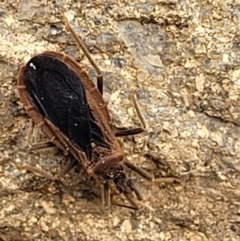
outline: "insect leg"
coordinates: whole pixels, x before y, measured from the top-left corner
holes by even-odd
[[[144,178],[149,181],[153,181],[154,178],[153,178],[151,174],[142,169],[127,161],[124,161],[124,165],[128,167],[130,169],[137,173]]]
[[[134,209],[138,210],[139,208],[139,206],[134,198],[131,194],[125,193],[124,194],[124,195],[131,204],[133,209]]]
[[[59,177],[64,176],[66,174],[79,163],[78,162],[76,159],[72,159],[64,168],[60,170],[56,176]]]
[[[30,124],[29,131],[27,135],[27,140],[25,146],[25,147],[29,147],[30,146],[31,148],[31,144],[30,144],[32,141],[33,136],[33,132],[35,125],[33,121],[31,120],[30,119]]]
[[[30,119],[30,124],[29,131],[27,135],[27,140],[25,146],[26,148],[27,146],[30,151],[32,150],[36,150],[43,149],[50,147],[53,147],[54,145],[49,141],[40,142],[32,144],[33,140],[35,125],[35,123],[31,120]]]
[[[40,142],[35,144],[31,144],[29,149],[30,151],[34,150],[38,150],[47,148],[54,147],[54,144],[52,142],[48,141],[43,141],[45,142]]]
[[[143,200],[143,198],[139,190],[134,184],[132,180],[133,179],[128,179],[127,182],[128,187],[130,187],[135,193],[138,199],[139,200]]]
[[[82,40],[76,33],[72,28],[69,23],[65,15],[63,13],[63,19],[65,23],[66,29],[66,30],[70,31],[74,38],[77,43],[78,47],[81,48],[84,53],[87,57],[89,61],[92,65],[96,71],[97,73],[97,86],[100,93],[103,94],[103,78],[102,73],[100,69],[93,59],[92,58],[89,51],[85,45]]]
[[[109,183],[108,181],[104,181],[102,185],[102,199],[103,207],[104,205],[106,209],[109,209],[111,201],[110,200],[110,188]]]
[[[181,180],[177,178],[173,177],[160,178],[154,179],[151,174],[150,174],[144,170],[138,167],[127,161],[124,161],[124,163],[127,167],[135,172],[147,180],[152,182],[161,183],[181,183]]]
[[[174,177],[167,177],[165,178],[159,178],[152,180],[156,183],[176,183],[180,184],[183,182],[179,179]]]
[[[119,206],[132,209],[139,209],[139,206],[134,198],[131,194],[125,193],[124,194],[124,195],[130,203],[132,206],[127,205],[114,201],[113,198],[114,194],[111,194],[110,186],[109,185],[109,181],[104,181],[102,185],[102,202],[105,207],[105,208],[109,210],[109,208],[112,204],[113,205]],[[132,189],[135,191],[136,189],[132,182],[130,184]],[[140,197],[139,200],[142,200],[140,196],[140,193],[137,191],[136,191],[136,195],[139,197]],[[139,196],[137,195],[139,194]]]
[[[51,173],[40,168],[38,168],[28,164],[23,165],[18,167],[18,169],[22,170],[26,170],[31,172],[36,173],[48,179],[53,180],[53,181],[58,179],[58,178],[63,176],[69,172],[78,162],[77,160],[73,159],[72,159],[68,165],[67,165],[56,174],[56,176],[53,176]]]
[[[54,146],[53,143],[59,148],[64,151],[64,154],[67,155],[68,153],[68,146],[66,142],[59,133],[59,132],[54,129],[54,127],[50,121],[46,119],[43,119],[43,121],[39,123],[39,127],[40,127],[46,135],[46,133],[50,134],[47,136],[52,136],[51,141],[49,142],[43,142],[31,145],[30,146],[30,150],[41,149],[49,147]],[[32,172],[37,173],[51,180],[56,180],[56,178],[50,173],[41,169],[27,164],[22,166],[23,167],[19,167],[19,169],[24,169]],[[55,177],[59,177],[63,176],[71,170],[78,162],[74,158],[70,163],[61,170],[59,172]],[[34,128],[33,124],[32,124],[29,136],[33,135],[33,128]],[[29,137],[28,139],[32,139],[32,137],[31,138]]]
[[[134,129],[128,128],[123,128],[125,127],[120,128],[118,127],[112,126],[112,130],[114,133],[116,137],[126,136],[131,135],[135,135],[143,132],[144,130],[141,128],[132,128]]]
[[[38,168],[28,164],[20,166],[16,167],[20,170],[26,170],[34,173],[39,174],[39,175],[51,180],[55,181],[56,179],[51,173],[44,170],[40,168]]]
[[[25,146],[28,147],[29,151],[45,149],[45,148],[54,147],[54,144],[50,141],[45,141],[32,144],[34,133],[35,124],[34,123],[31,119],[30,122],[29,133],[27,135],[27,140]]]
[[[128,194],[125,193],[124,195],[127,200],[128,200],[131,205],[132,206],[128,205],[127,205],[121,202],[119,202],[115,200],[114,199],[114,195],[111,196],[111,205],[119,206],[122,207],[131,209],[136,210],[140,209],[140,208],[136,201],[132,195]]]
[[[154,162],[157,168],[158,169],[162,169],[169,172],[170,171],[173,176],[173,177],[159,178],[155,179],[154,182],[159,183],[181,183],[181,180],[177,178],[174,177],[175,174],[175,170],[174,169],[170,163],[164,160],[161,160],[156,154],[150,153],[145,154],[145,156],[149,159]]]
[[[48,142],[44,142],[35,144],[31,144],[33,138],[33,134],[35,126],[34,122],[31,119],[30,124],[29,131],[27,137],[27,141],[25,146],[29,147],[29,149],[30,151],[34,149],[40,149],[45,148],[50,146],[49,143],[53,146],[52,143]],[[31,172],[36,173],[48,179],[52,180],[56,180],[56,179],[51,173],[44,170],[40,168],[38,168],[28,164],[24,164],[26,165],[18,166],[16,167],[20,170],[26,170]]]
[[[130,95],[129,98],[131,101],[136,112],[142,127],[144,130],[146,127],[146,123],[143,115],[140,109],[136,96],[136,90],[133,90]]]
[[[142,127],[138,128],[120,128],[113,126],[112,129],[115,134],[116,137],[132,135],[135,135],[144,132],[144,130],[146,127],[146,123],[143,116],[136,98],[136,90],[132,91],[129,97],[129,98],[131,101],[139,119]]]

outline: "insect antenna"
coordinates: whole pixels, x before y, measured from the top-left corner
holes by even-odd
[[[66,29],[68,31],[70,31],[74,38],[77,43],[78,47],[81,48],[84,53],[87,57],[89,61],[95,69],[98,75],[97,76],[97,86],[100,93],[103,94],[103,78],[102,73],[100,69],[91,56],[88,49],[86,47],[81,38],[82,37],[77,36],[77,35],[70,25],[67,18],[66,17],[63,12],[62,16],[65,23]]]

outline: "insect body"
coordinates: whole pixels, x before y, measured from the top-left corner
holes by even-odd
[[[67,28],[71,31],[78,43],[98,72],[98,81],[96,86],[82,68],[70,57],[60,53],[48,51],[37,55],[30,59],[26,65],[21,68],[18,80],[18,86],[20,98],[26,109],[26,111],[33,121],[49,138],[51,142],[66,153],[70,153],[74,158],[82,164],[88,174],[101,179],[103,183],[103,201],[106,206],[109,206],[109,180],[113,180],[119,192],[124,194],[130,202],[133,207],[137,209],[138,205],[132,196],[134,192],[139,200],[142,197],[129,178],[125,175],[125,166],[137,172],[148,180],[152,180],[151,175],[124,160],[124,155],[116,138],[118,136],[139,133],[143,131],[141,128],[113,131],[108,110],[102,96],[102,80],[101,73],[81,41],[76,35],[67,22]],[[75,161],[68,166],[63,174],[72,168],[77,162]]]
[[[50,138],[51,142],[66,153],[71,153],[75,159],[81,162],[87,173],[101,177],[105,184],[105,193],[108,192],[108,180],[112,179],[115,183],[118,190],[130,199],[136,209],[137,207],[129,195],[134,191],[133,185],[127,180],[124,169],[123,159],[124,155],[115,136],[121,135],[121,131],[114,133],[111,126],[111,122],[108,110],[102,96],[102,82],[101,75],[98,79],[98,89],[82,68],[70,57],[60,53],[48,51],[37,55],[30,59],[28,63],[20,69],[18,81],[18,87],[21,100],[25,107],[28,114],[36,125]],[[137,128],[129,133],[123,131],[122,135],[141,132],[142,128]],[[69,25],[67,25],[70,30],[73,31]],[[103,202],[107,203],[107,199]]]

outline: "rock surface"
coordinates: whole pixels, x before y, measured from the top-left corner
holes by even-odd
[[[0,166],[0,240],[112,240],[216,240],[232,241],[240,239],[240,87],[240,5],[232,1],[158,1],[154,0],[144,1],[105,0],[85,1],[10,1],[0,2]],[[20,170],[19,167],[27,163],[55,173],[70,160],[54,148],[48,151],[29,153],[25,146],[30,124],[30,120],[20,102],[16,83],[19,68],[35,54],[48,50],[64,52],[78,61],[95,80],[96,74],[92,66],[78,49],[69,33],[65,32],[61,14],[63,10],[75,31],[80,34],[104,75],[104,97],[107,102],[114,122],[121,126],[139,126],[139,121],[128,97],[131,91],[137,88],[137,97],[147,125],[146,133],[130,138],[125,138],[120,140],[127,157],[130,161],[149,171],[157,177],[170,175],[164,168],[158,170],[145,154],[150,153],[156,155],[164,163],[168,163],[175,175],[182,179],[182,185],[172,185],[149,183],[131,172],[132,178],[138,183],[144,197],[143,208],[137,212],[120,207],[113,206],[109,213],[103,210],[100,199],[86,179],[81,176],[78,169],[69,173],[58,182],[52,182],[42,177]],[[40,131],[35,131],[33,143],[45,138]]]

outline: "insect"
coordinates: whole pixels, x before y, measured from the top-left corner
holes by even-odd
[[[103,99],[102,95],[103,91],[103,82],[102,73],[91,57],[87,49],[80,38],[75,33],[68,22],[65,17],[66,29],[70,31],[79,46],[83,51],[98,73],[97,82],[97,87],[92,81],[86,73],[75,60],[68,56],[57,52],[47,51],[36,55],[27,62],[20,70],[17,84],[21,101],[24,104],[26,111],[33,121],[42,131],[49,138],[51,142],[66,154],[70,153],[74,158],[57,176],[61,176],[65,174],[80,162],[88,174],[101,180],[103,185],[102,198],[105,206],[109,207],[111,202],[110,197],[110,181],[114,181],[117,190],[127,198],[134,209],[140,208],[135,198],[142,200],[140,192],[135,187],[131,179],[127,177],[125,169],[128,168],[136,172],[149,181],[153,180],[152,176],[145,171],[135,166],[125,159],[116,136],[121,136],[137,134],[143,131],[143,128],[127,129],[117,129],[112,126],[110,116],[106,104]],[[27,166],[28,169],[35,170],[32,166]],[[169,181],[174,182],[173,178]]]

